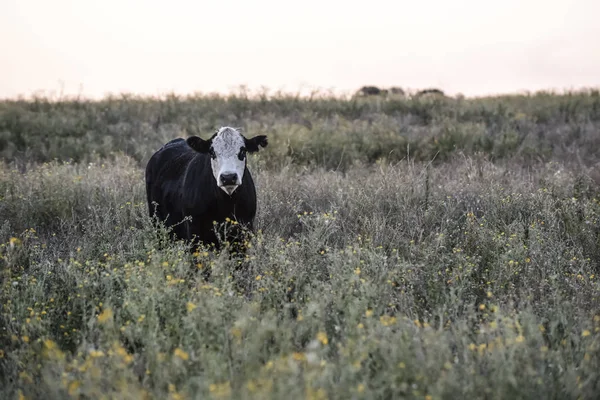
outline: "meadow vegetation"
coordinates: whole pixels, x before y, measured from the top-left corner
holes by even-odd
[[[31,99],[0,102],[0,292],[0,398],[12,398],[303,399],[595,399],[600,391],[600,94],[591,90],[564,94],[543,93],[476,99],[385,97],[341,99],[319,94],[309,98],[285,95],[173,96],[157,99],[124,96],[100,101]],[[186,244],[171,242],[164,228],[157,235],[147,215],[143,169],[152,152],[169,139],[195,134],[207,137],[220,125],[240,126],[249,135],[268,134],[270,146],[249,159],[259,198],[257,229],[242,259],[206,248],[192,254]]]

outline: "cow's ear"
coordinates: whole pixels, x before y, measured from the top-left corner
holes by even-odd
[[[186,140],[188,145],[193,149],[198,152],[201,153],[208,153],[210,149],[211,145],[211,141],[209,140],[204,140],[197,136],[191,136]]]
[[[263,147],[263,148],[267,146],[268,144],[267,136],[263,135],[259,135],[254,137],[250,139],[245,139],[245,146],[247,151],[251,153],[253,152],[257,152],[259,150],[259,146]]]

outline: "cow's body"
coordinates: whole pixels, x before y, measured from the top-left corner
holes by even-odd
[[[207,245],[213,244],[219,248],[220,239],[230,240],[239,233],[239,227],[245,227],[252,230],[257,206],[255,186],[251,175],[245,164],[245,147],[244,151],[244,162],[237,173],[239,177],[237,186],[230,182],[230,194],[214,175],[215,167],[211,165],[211,159],[217,160],[211,145],[210,152],[200,152],[191,147],[190,140],[176,139],[167,143],[152,156],[146,167],[146,179],[147,197],[150,216],[164,222],[167,227],[173,227],[173,232],[178,239],[194,240]],[[227,228],[228,234],[224,237],[218,238],[215,230],[228,219],[234,222]],[[203,144],[211,142],[218,133],[207,142],[197,138]],[[266,139],[262,145],[266,146]]]

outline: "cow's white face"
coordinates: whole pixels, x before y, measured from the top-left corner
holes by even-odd
[[[212,139],[212,145],[209,151],[211,158],[211,165],[214,177],[219,187],[230,195],[241,185],[246,163],[246,151],[244,138],[238,131],[226,128],[222,128]]]
[[[241,185],[246,165],[246,153],[258,151],[259,145],[263,147],[267,147],[267,140],[266,136],[257,136],[251,139],[247,139],[236,129],[229,127],[222,127],[207,141],[195,136],[188,138],[187,143],[195,150],[201,153],[209,154],[211,158],[211,166],[213,175],[218,187],[230,195]]]

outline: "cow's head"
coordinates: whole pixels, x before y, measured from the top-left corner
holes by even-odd
[[[188,145],[197,152],[210,155],[212,171],[217,184],[225,192],[230,195],[241,185],[244,172],[246,165],[246,153],[251,153],[259,151],[259,146],[266,147],[268,143],[266,136],[262,135],[247,139],[240,132],[234,128],[228,127],[222,127],[208,140],[204,140],[196,136],[192,136],[187,139]]]

